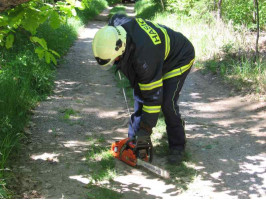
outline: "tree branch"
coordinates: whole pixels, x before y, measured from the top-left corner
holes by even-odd
[[[218,3],[218,19],[222,19],[222,0],[219,0]]]
[[[161,4],[164,12],[164,9],[165,11],[164,5],[162,0],[161,0]]]
[[[260,26],[259,17],[259,9],[258,0],[254,0],[256,13],[257,25],[257,30],[256,45],[255,49],[256,53],[255,52],[256,61],[259,57],[259,51],[258,46],[259,36],[260,28],[259,24]]]
[[[0,0],[0,12],[2,12],[6,10],[17,6],[18,5],[22,4],[23,3],[31,1],[32,0]]]

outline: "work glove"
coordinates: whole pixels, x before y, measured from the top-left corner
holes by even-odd
[[[150,138],[150,134],[145,131],[146,130],[140,129],[135,133],[135,137],[136,145],[141,145],[147,143],[149,143],[151,139]]]
[[[136,132],[135,137],[135,142],[136,146],[135,147],[136,153],[139,158],[144,159],[147,155],[149,156],[151,152],[152,148],[152,143],[151,141],[150,134],[144,130],[142,129],[138,129],[140,130]]]
[[[135,133],[135,137],[136,147],[138,148],[142,148],[148,146],[152,146],[152,145],[151,141],[150,136],[152,133],[152,128],[148,125],[142,121],[141,120],[139,130]]]

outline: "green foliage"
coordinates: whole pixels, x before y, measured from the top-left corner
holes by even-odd
[[[77,37],[78,33],[78,29],[83,26],[82,22],[74,18],[69,18],[66,23],[61,24],[59,28],[55,29],[54,29],[46,22],[39,27],[37,37],[45,39],[48,43],[49,49],[51,49],[56,50],[56,51],[59,55],[63,55],[66,53],[73,43],[73,42]],[[48,32],[49,34],[46,33]]]
[[[121,3],[121,0],[106,0],[108,4],[109,5],[113,5],[119,3]]]
[[[57,62],[56,60],[52,53],[58,56],[59,58],[60,56],[55,51],[46,49],[39,47],[38,46],[35,50],[35,53],[37,53],[40,60],[41,59],[42,59],[44,56],[46,61],[49,65],[51,61],[51,59],[56,66]],[[53,52],[51,53],[49,52]]]
[[[168,0],[164,2],[166,2],[167,11],[168,10],[172,12],[177,12],[183,15],[189,15],[191,8],[192,8],[194,3],[195,3],[195,0],[178,0],[180,1],[172,0]]]
[[[0,199],[6,199],[10,198],[8,192],[6,188],[6,184],[3,180],[1,176],[1,173],[0,175]]]
[[[165,14],[169,15],[174,14],[178,18],[190,18],[192,17],[196,19],[203,18],[208,19],[208,20],[212,18],[210,11],[212,8],[212,4],[213,3],[208,0],[182,0],[178,1],[174,0],[163,0],[164,4],[165,10],[166,11],[162,12],[162,8],[161,1],[153,0],[140,0],[142,1],[138,1],[135,5],[135,9],[138,17],[139,16],[148,19],[152,19],[157,15],[161,15]]]
[[[0,15],[0,46],[4,46],[8,49],[12,48],[15,38],[13,33],[21,29],[28,31],[32,42],[33,42],[41,46],[37,47],[35,51],[38,55],[39,59],[45,58],[45,60],[49,65],[51,61],[56,65],[57,63],[55,56],[60,57],[58,53],[53,50],[48,48],[44,39],[42,38],[33,37],[37,32],[38,27],[45,22],[48,21],[48,23],[53,29],[57,29],[68,17],[76,16],[75,4],[75,0],[58,1],[54,6],[50,4],[45,3],[41,0],[33,0],[27,3],[22,4],[12,9],[8,10],[3,14]],[[83,6],[78,6],[79,9]]]
[[[76,111],[71,108],[70,109],[68,108],[66,109],[64,109],[59,112],[65,113],[64,114],[63,119],[67,121],[71,119],[70,118],[71,116],[75,116],[77,113],[77,111]]]
[[[40,46],[36,48],[35,49],[35,53],[37,53],[40,60],[43,60],[41,59],[45,58],[46,63],[50,64],[51,61],[51,59],[55,66],[56,64],[57,66],[57,62],[55,57],[54,56],[60,57],[60,55],[55,51],[51,49],[48,49],[46,41],[42,38],[34,37],[30,37],[30,40],[35,43],[38,43]]]
[[[68,0],[60,5],[53,6],[40,0],[33,0],[29,3],[23,4],[0,14],[0,72],[0,198],[7,198],[8,194],[5,188],[4,174],[6,170],[3,170],[7,165],[10,154],[18,145],[24,128],[29,118],[29,110],[33,108],[37,102],[50,93],[53,87],[54,73],[54,66],[58,61],[59,56],[65,54],[73,43],[77,36],[78,29],[83,25],[81,21],[78,17],[74,17],[73,4],[67,4]],[[75,9],[86,9],[81,5],[76,5]],[[67,9],[71,9],[71,16]],[[34,16],[32,20],[28,16]],[[91,6],[91,10],[95,9]]]
[[[85,9],[82,10],[76,9],[77,13],[77,16],[81,19],[84,24],[86,24],[89,19],[91,19],[97,15],[105,8],[109,5],[108,4],[106,0],[82,0],[83,5],[84,3]]]
[[[186,162],[182,162],[181,164],[177,166],[173,165],[169,165],[165,168],[170,172],[171,180],[173,182],[177,184],[175,185],[184,190],[186,190],[188,189],[188,185],[197,177],[197,170],[192,167],[188,165],[190,164]],[[185,156],[186,158],[184,159],[187,159],[191,156],[188,154],[186,154]]]
[[[198,0],[200,1],[195,1],[190,5],[193,7],[189,8],[189,11],[185,11],[189,13],[188,16],[196,20],[201,19],[205,21],[207,22],[205,23],[212,23],[214,20],[213,9],[213,1],[205,0]]]
[[[162,7],[161,6],[160,1],[146,0],[140,0],[142,1],[137,1],[135,5],[135,10],[137,17],[139,17],[147,19],[152,19],[158,12],[162,11]]]
[[[93,140],[94,144],[93,144],[88,152],[87,159],[89,167],[89,168],[93,170],[91,174],[90,174],[92,183],[93,182],[97,181],[95,182],[106,180],[110,180],[114,177],[116,173],[115,168],[115,162],[114,158],[111,153],[109,147],[101,147],[99,144],[99,140],[97,139],[98,140]]]
[[[208,20],[212,19],[213,13],[217,12],[217,4],[218,0],[216,0],[216,4],[214,4],[214,1],[204,0],[178,0],[180,1],[172,0],[163,0],[166,7],[166,10],[172,13],[176,13],[179,17],[193,17],[197,19],[201,18],[202,19]],[[254,17],[255,8],[253,0],[222,0],[222,18],[227,21],[232,21],[232,23],[236,25],[240,25],[244,24],[246,26],[251,29],[256,29],[256,21]],[[266,1],[262,0],[258,0],[259,5],[260,25],[261,28],[265,28],[266,24]],[[159,3],[159,1],[152,1]]]
[[[253,0],[241,1],[243,0],[225,0],[222,5],[223,16],[228,20],[232,20],[233,23],[238,25],[242,25],[243,24],[247,26],[252,29],[256,28],[256,21],[254,20],[253,13],[255,10]],[[260,22],[261,27],[265,26],[266,20],[266,1],[260,0],[258,0],[259,4],[259,8]]]
[[[227,53],[224,57],[219,59],[220,60],[214,59],[205,62],[204,68],[209,70],[217,74],[218,74],[228,82],[232,84],[237,90],[241,91],[241,90],[250,92],[251,91],[259,93],[265,93],[266,91],[265,83],[266,77],[266,63],[261,61],[254,63],[253,59],[244,54],[237,55],[231,48],[228,52],[228,46],[224,49]]]
[[[13,45],[14,39],[14,35],[13,34],[9,34],[6,38],[6,44],[5,45],[7,49],[11,48]]]
[[[56,12],[52,12],[50,16],[49,23],[50,26],[54,29],[55,29],[59,28],[61,23],[59,14]]]
[[[109,13],[108,17],[110,18],[117,13],[126,14],[125,8],[126,10],[125,6],[116,6],[112,8]]]

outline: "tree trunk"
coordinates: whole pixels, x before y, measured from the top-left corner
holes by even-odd
[[[161,0],[161,5],[162,3],[163,12],[165,10],[164,7],[163,1]]]
[[[218,19],[222,19],[222,0],[219,0],[218,3]]]
[[[0,12],[2,12],[8,9],[15,7],[20,4],[30,1],[31,0],[0,0]]]
[[[257,29],[257,33],[256,44],[256,48],[255,46],[256,51],[255,55],[256,61],[259,57],[259,52],[258,48],[259,34],[260,29],[259,22],[259,11],[258,0],[254,0],[256,13]]]
[[[217,7],[217,3],[216,0],[213,0],[213,10],[215,11]]]
[[[254,7],[253,14],[252,22],[255,24],[256,22],[256,0],[253,0]]]

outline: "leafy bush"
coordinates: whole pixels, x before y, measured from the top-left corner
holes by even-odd
[[[252,29],[256,28],[256,22],[254,17],[254,13],[255,9],[253,0],[222,0],[222,18],[227,21],[232,21],[236,25],[240,25],[245,24],[248,28]],[[214,4],[215,1],[203,0],[178,0],[180,1],[172,0],[163,0],[166,7],[166,10],[171,12],[176,13],[180,16],[184,16],[200,18],[210,19],[212,13],[217,11],[217,4],[218,0],[216,2],[216,4]],[[261,28],[265,28],[266,18],[266,1],[262,0],[258,0],[259,6],[260,24]],[[155,2],[155,0],[152,1]]]
[[[108,3],[108,5],[113,5],[117,3],[121,3],[121,0],[106,0]]]
[[[4,47],[7,49],[11,49],[15,41],[15,33],[21,30],[25,31],[31,42],[37,44],[35,49],[35,53],[37,53],[40,60],[44,58],[47,63],[53,62],[56,66],[57,62],[55,56],[60,57],[60,55],[54,50],[49,48],[45,40],[36,36],[37,31],[38,27],[47,21],[47,22],[51,28],[56,29],[62,24],[69,18],[76,15],[75,7],[83,10],[82,6],[76,6],[75,1],[72,0],[58,1],[52,5],[48,4],[41,0],[32,0],[27,3],[21,4],[13,8],[6,11],[0,15],[0,46]]]
[[[256,28],[256,22],[253,16],[255,10],[253,0],[249,0],[245,1],[241,0],[227,0],[223,2],[222,7],[222,11],[223,11],[222,15],[224,16],[226,20],[230,20],[235,24],[240,25],[244,24],[248,27],[252,29]],[[266,19],[266,1],[260,0],[258,0],[259,4],[259,8],[260,22],[261,27],[265,27]]]
[[[81,22],[74,18],[70,18],[67,23],[62,24],[56,29],[51,28],[48,23],[45,23],[38,28],[38,34],[37,32],[38,37],[43,38],[47,41],[49,48],[54,49],[61,55],[64,55],[72,45],[74,40],[77,38],[78,33],[78,29],[83,25]]]
[[[121,0],[82,0],[82,3],[84,7],[84,9],[80,9],[76,8],[76,11],[78,16],[84,24],[86,24],[88,20],[93,18],[97,15],[105,8],[109,5],[112,5],[117,3],[121,3]]]
[[[42,98],[50,92],[53,86],[54,71],[54,67],[43,60],[39,60],[38,56],[34,52],[34,45],[29,40],[25,40],[26,37],[21,33],[17,33],[16,38],[16,42],[11,49],[7,51],[3,49],[0,50],[2,56],[1,61],[0,79],[0,149],[1,157],[0,161],[1,165],[0,168],[3,169],[6,164],[6,162],[11,151],[17,144],[20,134],[24,127],[28,119],[29,111],[36,103],[40,99]],[[4,172],[2,170],[0,174]]]
[[[112,8],[109,13],[108,18],[110,18],[114,15],[118,13],[123,14],[127,15],[126,14],[126,11],[124,6],[116,6]]]
[[[79,17],[84,24],[86,24],[89,19],[91,19],[101,12],[104,8],[106,8],[108,4],[106,0],[82,0],[83,6],[84,4],[85,9],[81,10],[76,9],[78,17]]]
[[[140,0],[142,1],[137,1],[135,5],[135,10],[137,17],[139,17],[147,19],[151,19],[155,16],[157,12],[162,11],[162,7],[161,6],[160,1],[148,0]]]
[[[0,83],[0,198],[6,198],[8,195],[5,188],[4,174],[6,165],[11,152],[17,145],[27,122],[29,117],[29,110],[33,108],[40,99],[42,99],[52,91],[56,61],[48,53],[57,57],[58,54],[64,55],[77,37],[78,29],[90,18],[96,15],[107,6],[107,0],[83,0],[86,4],[83,11],[68,2],[73,0],[57,1],[58,5],[55,10],[51,10],[52,6],[48,4],[43,4],[43,0],[32,0],[31,2],[19,6],[0,14]],[[76,9],[79,13],[89,11],[83,20],[76,16]],[[25,15],[26,12],[30,13],[31,18]],[[38,13],[32,14],[36,11],[41,11]]]
[[[168,10],[172,12],[176,12],[180,14],[181,15],[189,15],[189,13],[195,2],[195,0],[180,0],[178,1],[174,0],[169,0],[165,1],[167,7],[167,11]]]

